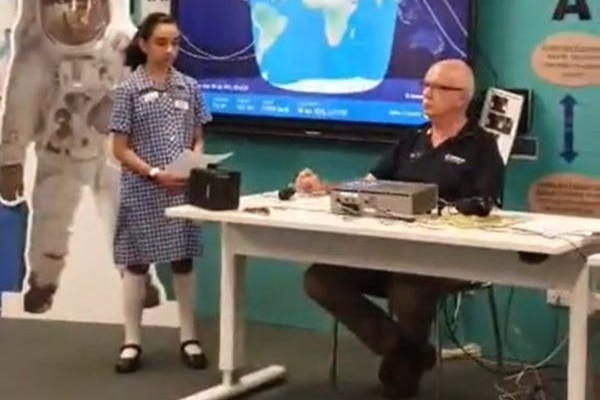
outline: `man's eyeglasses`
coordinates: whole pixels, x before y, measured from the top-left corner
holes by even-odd
[[[435,83],[431,82],[423,82],[421,83],[422,89],[428,88],[433,90],[444,91],[452,91],[456,92],[466,90],[463,88],[459,87],[440,84]]]

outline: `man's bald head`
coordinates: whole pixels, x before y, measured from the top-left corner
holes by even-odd
[[[451,112],[458,112],[465,113],[474,94],[475,86],[473,71],[463,60],[457,59],[447,59],[435,63],[429,69],[426,74],[424,79],[423,98],[423,103],[426,114],[433,116],[437,114]]]
[[[426,75],[432,74],[445,81],[450,85],[463,89],[469,102],[472,98],[474,93],[475,83],[474,75],[472,69],[462,59],[447,59],[438,62],[432,65]]]

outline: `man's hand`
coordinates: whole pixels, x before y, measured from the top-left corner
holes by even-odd
[[[297,193],[304,194],[311,194],[322,193],[327,190],[327,186],[322,182],[318,176],[309,169],[305,169],[298,174],[294,183],[294,187]]]
[[[24,189],[23,168],[23,164],[16,164],[14,165],[9,165],[0,167],[0,197],[5,200],[9,201],[13,201],[22,196]]]

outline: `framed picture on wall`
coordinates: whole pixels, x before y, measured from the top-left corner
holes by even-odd
[[[481,113],[479,124],[483,129],[496,135],[499,148],[505,164],[509,159],[518,129],[523,108],[524,100],[523,96],[504,90],[496,88],[490,88],[487,92]]]

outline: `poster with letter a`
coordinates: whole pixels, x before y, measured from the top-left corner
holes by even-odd
[[[2,88],[0,127],[0,286],[2,317],[104,323],[122,323],[121,267],[114,264],[112,254],[112,239],[119,199],[120,167],[111,156],[107,128],[111,110],[111,92],[130,72],[123,64],[123,52],[136,30],[131,20],[129,2],[124,0],[22,0],[0,2],[0,29],[5,33],[0,39],[0,84]],[[177,326],[174,302],[167,301],[162,283],[154,274],[148,280],[147,289],[156,295],[143,317],[149,325]]]

